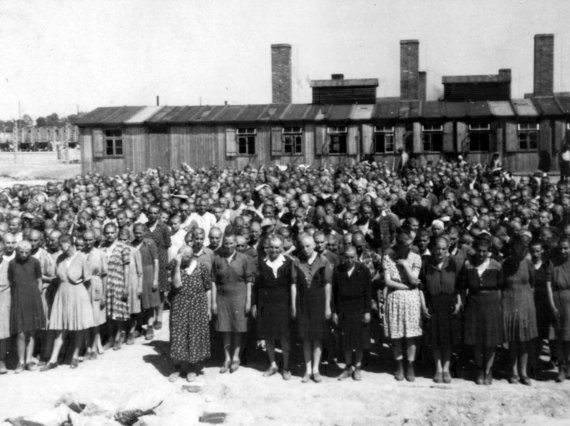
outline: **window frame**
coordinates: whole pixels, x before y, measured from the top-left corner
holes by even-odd
[[[282,126],[282,151],[283,155],[290,156],[299,156],[303,155],[304,135],[303,126]]]
[[[517,123],[517,143],[518,151],[527,152],[536,152],[539,150],[540,130],[540,123]],[[526,146],[523,148],[523,135],[525,140],[524,142]],[[532,143],[534,143],[535,147],[531,147]],[[535,140],[533,141],[532,139],[533,135]]]
[[[443,124],[421,124],[422,136],[422,142],[423,152],[432,153],[438,152],[442,152],[444,147],[443,138],[444,134],[443,129]],[[436,141],[438,145],[440,145],[439,149],[435,148],[434,150],[434,139],[437,135],[438,140]],[[430,149],[426,149],[426,144],[429,144]]]
[[[468,125],[469,139],[469,152],[490,152],[491,148],[491,127],[490,123],[471,123]],[[482,147],[481,139],[483,135],[487,138],[486,142],[487,148]],[[476,147],[472,146],[476,139],[477,145]]]
[[[109,158],[123,158],[124,156],[123,129],[119,128],[104,128],[103,131],[104,153],[104,157]]]
[[[379,126],[375,125],[373,128],[374,154],[395,154],[395,126]],[[382,150],[378,150],[378,139],[381,135],[384,138],[382,142],[383,146]],[[392,150],[387,149],[387,143],[386,138],[388,135],[391,139]]]
[[[236,156],[242,156],[249,157],[256,156],[256,147],[257,127],[245,127],[240,127],[236,128]],[[246,152],[242,152],[242,141],[245,145],[244,146]]]
[[[327,126],[328,148],[328,154],[333,155],[348,155],[348,126]],[[334,143],[336,138],[338,138],[338,149],[333,150]]]

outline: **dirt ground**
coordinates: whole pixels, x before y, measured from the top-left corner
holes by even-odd
[[[205,412],[227,412],[226,424],[237,425],[405,425],[468,425],[565,425],[570,424],[570,380],[562,384],[553,383],[553,373],[546,376],[547,381],[535,381],[532,387],[508,384],[505,378],[495,380],[492,386],[477,386],[470,380],[456,379],[449,385],[435,385],[430,378],[431,368],[427,367],[424,377],[418,377],[414,383],[396,382],[390,372],[392,368],[389,352],[383,351],[380,357],[371,356],[360,383],[350,379],[339,383],[334,377],[341,371],[334,367],[324,368],[325,376],[323,383],[301,384],[301,365],[298,354],[293,380],[286,382],[278,375],[264,379],[261,372],[266,368],[265,354],[259,351],[248,364],[232,374],[219,374],[219,362],[213,362],[205,368],[205,374],[198,379],[199,393],[187,393],[183,387],[186,383],[182,378],[171,384],[167,378],[171,371],[168,355],[168,325],[166,320],[166,326],[155,335],[156,339],[150,343],[139,337],[133,346],[125,346],[119,351],[108,351],[96,361],[85,361],[74,371],[66,363],[49,372],[27,372],[17,375],[12,372],[0,377],[0,419],[24,416],[52,409],[59,398],[70,393],[83,402],[95,401],[116,407],[125,406],[132,397],[163,402],[161,417],[149,416],[139,424],[160,425],[197,424],[198,416]]]

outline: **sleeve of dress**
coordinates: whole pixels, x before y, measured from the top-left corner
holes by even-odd
[[[163,236],[164,240],[165,248],[167,248],[171,246],[171,240],[170,233],[167,227],[165,225],[163,228]]]
[[[35,260],[34,265],[34,269],[35,279],[40,279],[42,278],[42,274],[41,265],[38,259],[32,258]]]
[[[208,270],[207,266],[201,263],[199,263],[201,277],[203,285],[204,291],[210,291],[212,286],[211,275]]]
[[[547,260],[546,269],[546,282],[552,282],[553,276],[553,266],[552,262],[548,261]]]
[[[367,267],[362,267],[364,280],[363,283],[363,309],[365,313],[370,313],[371,308],[372,304],[372,282],[371,284],[372,278],[370,272]]]
[[[129,246],[125,245],[124,245],[121,251],[121,257],[122,263],[123,265],[127,265],[130,263],[131,259],[131,250]]]
[[[156,243],[152,240],[148,240],[148,245],[151,255],[153,261],[157,260],[158,258],[158,249]]]
[[[325,257],[324,259],[325,267],[325,271],[324,275],[325,279],[325,284],[332,284],[333,276],[333,269],[331,264]]]

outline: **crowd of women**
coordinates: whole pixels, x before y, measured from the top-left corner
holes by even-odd
[[[14,347],[16,374],[26,370],[50,371],[67,360],[73,369],[83,360],[95,359],[107,349],[119,350],[141,336],[150,341],[162,326],[163,308],[170,307],[170,353],[174,367],[170,380],[195,380],[212,354],[222,348],[219,373],[233,373],[241,367],[244,348],[264,347],[269,361],[263,377],[280,372],[286,381],[292,378],[294,352],[298,346],[304,361],[302,382],[322,382],[320,367],[324,357],[342,364],[338,379],[362,380],[363,359],[380,345],[390,344],[395,362],[394,379],[415,381],[417,357],[434,359],[433,381],[444,384],[474,360],[476,384],[492,384],[497,348],[508,354],[508,382],[527,384],[552,362],[558,365],[557,381],[564,381],[570,373],[570,184],[564,179],[554,184],[546,175],[515,178],[494,162],[491,168],[461,160],[430,162],[413,159],[396,171],[380,161],[333,167],[265,167],[240,170],[212,168],[128,173],[112,177],[90,174],[43,186],[14,185],[0,194],[0,374],[6,373],[6,355]]]

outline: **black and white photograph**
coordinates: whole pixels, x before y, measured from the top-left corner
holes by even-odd
[[[0,0],[0,359],[0,426],[179,426],[207,424],[289,426],[450,425],[566,425],[570,423],[570,13],[568,0]]]

